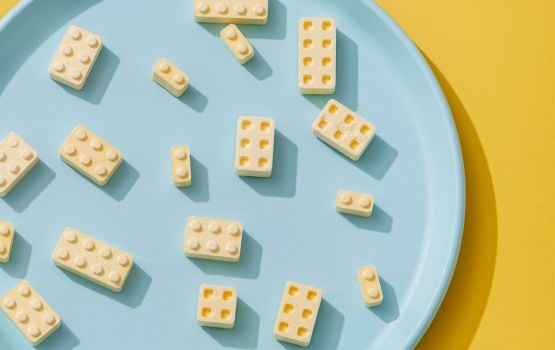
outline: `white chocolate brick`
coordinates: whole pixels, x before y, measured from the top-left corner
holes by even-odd
[[[15,234],[14,225],[11,223],[3,221],[0,221],[0,263],[5,263],[9,261],[14,238]]]
[[[52,79],[77,90],[82,89],[89,75],[102,48],[102,39],[97,35],[71,24],[66,32],[49,66],[49,73]]]
[[[238,119],[237,130],[235,163],[236,173],[240,176],[269,177],[272,175],[275,125],[273,118],[263,117],[259,117],[243,116]]]
[[[152,79],[176,97],[180,97],[187,89],[189,84],[189,76],[168,60],[164,58],[160,58],[154,65],[152,69]]]
[[[310,286],[291,281],[286,283],[279,309],[273,332],[276,339],[286,342],[306,347],[310,344],[322,298],[322,293],[320,289]]]
[[[172,147],[172,175],[175,187],[190,187],[192,180],[191,165],[189,148],[184,145],[181,145]]]
[[[359,193],[346,190],[338,190],[336,197],[336,208],[337,212],[353,215],[365,217],[370,217],[372,213],[374,201],[373,197],[371,195],[363,193]]]
[[[204,284],[200,286],[198,305],[197,316],[198,323],[203,326],[222,328],[233,328],[235,324],[237,301],[237,292],[235,288],[231,287],[215,285],[206,285]]]
[[[11,321],[18,327],[21,332],[33,346],[37,346],[42,342],[50,335],[59,328],[61,321],[59,316],[46,302],[41,296],[32,286],[29,282],[22,280],[18,285],[1,298],[1,307]]]
[[[37,163],[39,158],[37,152],[24,140],[17,134],[11,131],[0,143],[0,197],[3,197],[9,193],[17,184]]]
[[[313,123],[312,128],[315,135],[323,141],[343,154],[353,160],[358,161],[374,137],[376,129],[375,126],[362,117],[334,99],[330,99]]]
[[[194,8],[194,17],[197,22],[224,23],[253,24],[266,24],[268,16],[268,0],[194,0],[193,4]]]
[[[59,153],[62,159],[69,165],[95,183],[101,186],[106,185],[121,164],[123,157],[121,152],[113,146],[82,125],[77,125],[70,134],[59,149]]]
[[[378,274],[375,266],[372,265],[368,266],[363,266],[359,268],[358,273],[358,278],[363,299],[366,306],[369,307],[375,306],[381,304],[383,299],[383,296]]]
[[[52,257],[56,265],[73,273],[111,290],[117,292],[121,291],[134,264],[133,258],[130,254],[92,237],[71,227],[69,227],[64,230],[54,251]]]
[[[233,24],[230,24],[224,28],[220,32],[220,36],[226,45],[238,61],[242,64],[244,64],[254,57],[254,51],[252,46],[242,33],[237,26]]]
[[[207,218],[188,217],[186,225],[184,248],[185,255],[192,258],[197,258],[224,261],[227,262],[237,262],[240,258],[243,229],[242,224],[238,222]]]
[[[303,94],[332,94],[335,92],[336,80],[336,23],[334,18],[311,18],[301,18],[299,22],[298,65],[298,77],[299,91]]]

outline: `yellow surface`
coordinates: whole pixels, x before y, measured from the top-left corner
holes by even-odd
[[[388,13],[393,16],[426,55],[448,99],[456,122],[463,151],[467,181],[467,207],[464,236],[459,261],[452,283],[442,307],[420,345],[419,349],[555,349],[555,307],[554,303],[555,247],[555,3],[550,0],[522,1],[510,0],[448,0],[378,0]],[[5,12],[16,0],[1,0],[0,13]]]

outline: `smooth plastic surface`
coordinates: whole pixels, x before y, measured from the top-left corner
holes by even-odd
[[[20,14],[7,17],[0,32],[0,108],[1,114],[0,135],[15,130],[41,153],[41,162],[0,204],[0,216],[18,226],[11,262],[0,268],[0,294],[8,290],[22,278],[30,280],[65,321],[60,329],[41,345],[41,349],[146,348],[181,348],[184,343],[193,348],[245,348],[278,349],[289,346],[277,342],[271,335],[284,283],[290,279],[322,288],[324,295],[310,348],[317,349],[400,348],[413,346],[428,326],[447,288],[457,258],[464,208],[464,182],[458,141],[445,99],[421,55],[399,29],[374,3],[365,1],[270,1],[269,18],[266,26],[240,26],[258,52],[246,66],[237,65],[217,36],[223,25],[195,23],[189,1],[137,3],[131,0],[79,1],[52,0],[20,5]],[[311,124],[330,96],[301,96],[296,85],[298,19],[302,16],[334,16],[337,20],[337,88],[335,98],[367,118],[377,127],[378,133],[358,163],[347,159],[311,135]],[[66,225],[78,227],[133,254],[136,263],[121,294],[116,294],[57,268],[49,259],[60,233]],[[56,150],[75,124],[83,123],[117,145],[127,157],[106,188],[98,187],[65,165]],[[84,89],[80,93],[50,80],[46,67],[68,25],[74,23],[103,36],[105,46]],[[241,261],[235,264],[185,258],[182,252],[186,216],[229,218],[243,222],[244,232]],[[237,117],[243,114],[272,116],[277,122],[273,177],[264,179],[238,177],[234,171],[234,148]],[[232,330],[203,329],[196,324],[197,292],[202,283],[236,286],[239,295],[236,324]],[[161,54],[190,73],[191,87],[177,100],[150,80],[151,65]],[[371,218],[355,218],[334,212],[335,191],[343,187],[375,195],[376,204]],[[166,150],[182,142],[195,150],[192,157],[193,185],[186,189],[176,189],[166,173],[171,164]],[[361,303],[356,268],[369,263],[378,266],[384,298],[382,305],[367,310]],[[0,342],[6,349],[30,347],[4,315],[0,315]]]

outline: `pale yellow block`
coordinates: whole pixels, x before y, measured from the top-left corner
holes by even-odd
[[[313,123],[312,128],[315,135],[323,141],[343,154],[353,160],[358,160],[362,155],[375,135],[376,128],[368,121],[334,99],[330,99]]]
[[[59,316],[46,302],[41,296],[32,286],[29,282],[22,280],[18,285],[1,298],[1,307],[8,317],[19,329],[32,345],[36,346],[42,342],[50,335],[59,328],[61,321]]]
[[[11,223],[3,221],[0,221],[0,263],[5,263],[9,261],[13,242],[15,234],[14,225]]]
[[[334,94],[336,85],[336,23],[334,18],[301,18],[299,22],[298,59],[298,77],[299,91],[304,94]]]
[[[235,163],[236,173],[240,176],[270,177],[272,173],[273,163],[274,138],[275,130],[275,123],[272,118],[264,117],[241,116],[238,120],[237,129]]]
[[[56,265],[73,273],[116,292],[121,291],[132,268],[134,263],[133,258],[130,254],[92,237],[71,227],[69,227],[64,230],[54,251],[52,257]]]
[[[175,187],[187,187],[191,185],[192,180],[191,165],[189,148],[184,145],[181,145],[172,147],[172,175]]]
[[[215,260],[230,262],[237,262],[240,258],[243,229],[242,224],[238,222],[207,218],[188,217],[186,225],[184,248],[185,255],[192,258],[197,258]]]
[[[275,338],[281,341],[307,347],[310,343],[315,325],[322,297],[321,289],[291,281],[286,283],[281,302],[280,307],[273,331]]]
[[[10,132],[0,143],[0,197],[3,197],[9,193],[12,188],[16,186],[19,181],[35,166],[39,159],[36,150],[34,149],[16,133]]]
[[[152,69],[152,79],[176,97],[180,97],[187,89],[189,84],[189,76],[186,74],[168,60],[164,58],[160,58],[154,65]]]
[[[233,328],[235,324],[237,301],[237,293],[236,289],[232,287],[213,285],[206,285],[204,284],[200,286],[198,305],[197,316],[198,323],[203,326],[222,328]]]
[[[338,190],[336,198],[336,208],[337,212],[353,215],[365,217],[370,217],[372,213],[373,208],[374,200],[372,196],[368,194],[354,192],[346,190]]]
[[[244,64],[254,57],[254,51],[252,46],[239,29],[235,24],[230,24],[224,28],[220,32],[220,36],[229,49],[238,61],[242,64]]]
[[[194,0],[194,17],[197,22],[226,23],[255,24],[266,24],[268,16],[268,0]]]
[[[367,307],[375,306],[381,304],[383,299],[383,296],[378,274],[375,266],[372,265],[368,266],[364,266],[359,268],[358,273],[358,278],[361,292],[364,302]]]
[[[49,66],[48,70],[51,78],[78,91],[82,89],[88,77],[103,46],[102,39],[97,35],[71,24],[66,32]]]
[[[92,181],[101,186],[106,185],[121,164],[123,157],[121,152],[113,146],[82,125],[77,125],[59,149],[59,154],[64,161],[76,170]]]

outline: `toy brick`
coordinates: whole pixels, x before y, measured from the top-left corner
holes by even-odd
[[[266,24],[268,16],[268,0],[194,0],[194,17],[197,22],[226,23],[249,24]]]
[[[338,190],[336,198],[336,208],[337,212],[353,215],[365,217],[370,217],[372,213],[374,200],[372,196],[368,194],[354,192],[346,190]]]
[[[5,263],[9,261],[14,238],[15,234],[14,225],[11,223],[3,221],[0,221],[0,263]]]
[[[237,293],[236,289],[232,287],[213,285],[201,285],[200,288],[197,315],[197,319],[200,325],[204,326],[222,328],[233,328],[235,324],[237,301]]]
[[[185,255],[192,258],[197,258],[215,260],[230,262],[237,262],[240,258],[243,229],[242,224],[238,222],[207,218],[189,217],[187,220],[184,247]]]
[[[152,69],[152,79],[176,97],[180,97],[187,89],[189,85],[189,77],[182,71],[168,60],[164,58],[160,58],[154,65]]]
[[[133,258],[130,254],[105,243],[73,228],[69,227],[64,230],[52,256],[56,265],[75,274],[116,292],[121,291],[132,268],[134,263]]]
[[[323,141],[343,154],[353,160],[358,160],[362,155],[375,135],[376,127],[362,117],[334,99],[330,99],[313,123],[312,128],[315,135]]]
[[[181,145],[172,147],[172,174],[175,187],[187,187],[191,185],[192,179],[191,167],[190,154],[188,147],[184,145]]]
[[[254,51],[252,46],[242,33],[237,26],[233,24],[230,24],[224,28],[220,32],[220,36],[221,38],[235,57],[241,64],[244,64],[254,57]]]
[[[240,176],[269,177],[272,175],[274,143],[275,125],[273,118],[261,117],[243,116],[239,118],[237,127],[236,148],[235,165],[236,173]]]
[[[359,268],[358,273],[358,278],[363,299],[366,306],[369,307],[375,306],[381,304],[383,299],[383,296],[378,274],[375,266],[369,265],[371,266],[364,266]]]
[[[0,143],[0,197],[3,197],[8,194],[37,163],[39,158],[37,152],[24,140],[17,134],[11,131]]]

